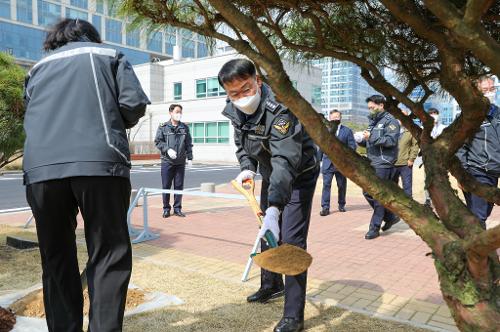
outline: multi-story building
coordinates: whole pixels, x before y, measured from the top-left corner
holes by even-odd
[[[359,123],[367,123],[368,110],[365,102],[366,98],[376,93],[374,89],[361,77],[361,71],[359,67],[352,63],[331,58],[325,58],[323,59],[314,61],[314,64],[322,69],[322,79],[321,94],[322,100],[321,104],[322,110],[325,115],[332,109],[339,109],[343,114],[343,120]]]
[[[92,23],[98,30],[104,43],[110,45],[124,53],[132,64],[139,64],[158,59],[163,60],[174,57],[174,49],[178,50],[177,58],[196,58],[208,56],[208,48],[204,38],[188,31],[170,28],[165,30],[151,33],[131,28],[130,24],[125,20],[117,18],[116,9],[109,5],[110,1],[98,0],[0,0],[0,51],[6,52],[14,56],[19,63],[29,67],[43,57],[42,44],[45,38],[45,33],[48,28],[62,18],[77,18],[86,20]]]
[[[160,124],[169,120],[168,106],[173,103],[181,104],[184,110],[182,121],[188,124],[193,138],[195,160],[202,161],[235,162],[235,148],[233,140],[233,129],[228,119],[221,114],[226,104],[227,96],[224,90],[219,84],[217,77],[219,71],[223,64],[230,60],[241,56],[234,52],[232,52],[200,59],[195,59],[178,61],[172,60],[136,65],[134,69],[145,91],[153,103],[148,108],[146,116],[132,129],[129,135],[133,152],[138,153],[159,153],[153,143],[157,129]],[[321,112],[320,97],[318,92],[321,81],[321,69],[291,63],[284,61],[285,69],[291,80],[303,97],[313,105],[317,112]]]

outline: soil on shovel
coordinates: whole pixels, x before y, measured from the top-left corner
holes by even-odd
[[[45,316],[42,289],[30,293],[13,303],[10,308],[16,315],[21,316],[40,318],[44,318]],[[142,290],[136,289],[128,289],[125,310],[133,309],[144,302],[145,294]],[[84,315],[89,315],[89,298],[88,291],[86,288],[83,294],[84,298]]]

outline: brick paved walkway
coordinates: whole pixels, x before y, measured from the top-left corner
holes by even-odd
[[[392,230],[377,239],[369,241],[364,239],[371,213],[369,206],[359,193],[348,196],[346,213],[335,212],[326,217],[319,217],[320,183],[318,183],[310,230],[308,251],[315,257],[309,272],[308,296],[310,300],[333,303],[347,309],[365,313],[388,319],[394,319],[437,330],[456,330],[447,308],[443,303],[432,258],[426,255],[431,250],[404,223],[400,223]],[[185,196],[183,211],[187,214],[187,218],[172,217],[168,219],[161,219],[162,206],[160,197],[149,198],[150,227],[161,235],[159,239],[134,246],[134,255],[155,262],[169,264],[238,282],[249,254],[257,232],[255,219],[244,201]],[[24,213],[0,215],[0,224],[22,225],[30,214]],[[137,207],[133,214],[133,223],[138,226],[142,224],[142,207]],[[249,283],[258,287],[258,269],[254,266]],[[490,222],[496,225],[500,219],[500,210],[494,209]],[[236,193],[229,185],[217,187],[217,192]]]

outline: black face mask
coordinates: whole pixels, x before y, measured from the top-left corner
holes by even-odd
[[[338,126],[341,122],[341,120],[331,120],[330,122],[333,124]]]

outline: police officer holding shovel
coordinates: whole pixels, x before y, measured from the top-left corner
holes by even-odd
[[[261,207],[265,214],[260,233],[262,237],[269,229],[280,242],[297,246],[305,249],[307,245],[307,238],[311,212],[312,201],[319,170],[314,143],[295,116],[284,106],[275,101],[272,91],[260,78],[253,63],[246,59],[234,59],[223,65],[218,76],[219,82],[227,92],[228,98],[223,115],[230,119],[235,131],[234,138],[237,149],[236,153],[242,171],[235,180],[241,185],[245,180],[254,178],[258,169],[262,176]],[[248,302],[257,302],[264,303],[271,299],[284,295],[285,301],[283,317],[273,330],[277,332],[291,332],[303,330],[307,272],[294,276],[286,276],[284,285],[281,275],[261,269],[261,288],[247,298]],[[267,249],[266,243],[262,241],[262,251]]]

